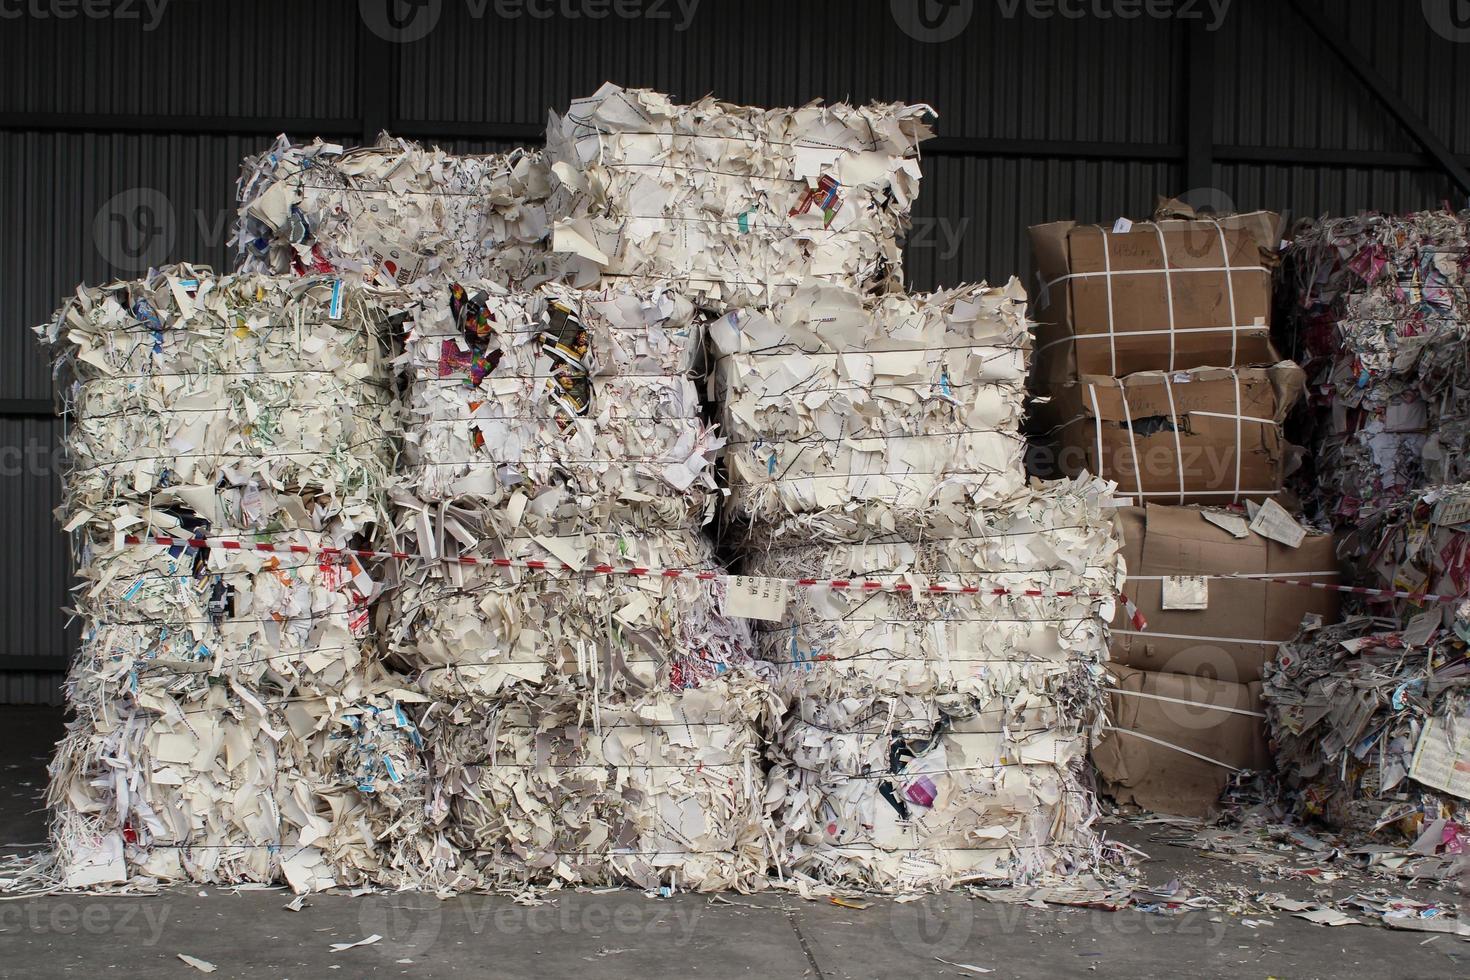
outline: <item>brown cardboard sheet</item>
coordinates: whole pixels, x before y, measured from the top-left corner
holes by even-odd
[[[1149,624],[1144,631],[1133,631],[1121,607],[1113,623],[1111,654],[1114,662],[1141,669],[1245,683],[1261,680],[1263,664],[1274,657],[1280,644],[1293,636],[1305,615],[1318,614],[1329,624],[1338,618],[1338,593],[1253,579],[1211,579],[1206,583],[1207,605],[1202,609],[1163,609],[1164,576],[1258,575],[1295,576],[1317,583],[1336,583],[1338,564],[1331,535],[1309,533],[1296,549],[1253,533],[1242,539],[1206,520],[1199,508],[1153,505],[1119,508],[1114,521],[1122,539],[1128,578],[1125,590]]]
[[[1120,803],[1130,802],[1157,812],[1203,817],[1213,810],[1231,771],[1218,763],[1238,769],[1267,767],[1269,762],[1262,717],[1219,710],[1225,708],[1261,713],[1261,684],[1248,685],[1144,671],[1116,665],[1111,668],[1119,692],[1111,695],[1110,725],[1115,729],[1092,752],[1105,789]],[[1206,761],[1169,746],[1182,748],[1215,761]]]
[[[1274,363],[1279,358],[1270,341],[1272,275],[1279,239],[1280,216],[1267,211],[1212,219],[1139,222],[1123,231],[1065,221],[1032,227],[1031,237],[1038,275],[1046,285],[1039,298],[1037,380],[1051,385],[1080,374],[1120,376],[1146,370],[1181,370],[1204,366],[1230,367]]]
[[[1071,477],[1085,471],[1118,482],[1122,496],[1135,495],[1148,502],[1224,504],[1263,500],[1280,494],[1289,450],[1279,423],[1303,391],[1304,373],[1291,361],[1269,367],[1237,369],[1204,368],[1175,372],[1143,372],[1121,379],[1089,375],[1056,390],[1044,413],[1053,419],[1057,470]]]

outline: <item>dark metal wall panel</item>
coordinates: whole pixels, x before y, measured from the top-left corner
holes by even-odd
[[[1180,24],[1165,20],[1034,19],[1023,12],[1007,19],[1000,4],[981,0],[960,6],[969,16],[956,37],[936,44],[917,40],[902,31],[887,0],[854,3],[849,0],[701,0],[684,28],[676,0],[648,0],[641,5],[651,15],[636,19],[537,19],[516,3],[517,17],[498,17],[496,2],[447,1],[429,5],[403,37],[415,36],[431,21],[435,27],[422,37],[402,43],[397,114],[402,119],[473,121],[542,125],[549,107],[561,112],[573,98],[590,94],[605,81],[657,88],[689,101],[711,92],[729,101],[771,106],[801,104],[811,100],[900,100],[931,103],[941,115],[940,132],[948,136],[1068,139],[1160,143],[1172,140],[1180,104],[1171,78],[1180,59]]]
[[[0,513],[5,514],[6,559],[0,563],[0,596],[4,596],[4,608],[0,615],[0,674],[9,658],[21,658],[34,668],[33,658],[44,658],[60,664],[70,647],[61,608],[65,604],[70,564],[64,538],[52,517],[59,490],[55,450],[60,424],[57,420],[0,419]]]
[[[1290,226],[1298,219],[1333,215],[1354,214],[1364,210],[1407,212],[1438,207],[1451,195],[1448,179],[1431,171],[1405,171],[1328,167],[1241,165],[1217,165],[1215,172],[1217,185],[1227,189],[1236,206],[1243,211],[1261,208],[1281,211]]]
[[[912,289],[925,290],[983,279],[993,284],[1004,283],[1011,275],[1022,277],[1031,293],[1035,284],[1027,279],[1030,264],[1027,229],[1033,224],[1069,218],[1087,222],[1111,222],[1120,215],[1137,216],[1152,212],[1157,196],[1175,190],[1181,178],[1178,165],[1035,159],[975,159],[944,157],[925,161],[922,188],[916,204],[913,229],[906,251],[906,277]]]
[[[1215,39],[1217,54],[1215,141],[1221,144],[1376,151],[1414,151],[1418,148],[1364,84],[1349,76],[1342,60],[1317,38],[1288,1],[1267,3],[1235,0]],[[1436,32],[1421,0],[1303,0],[1326,12],[1362,56],[1410,105],[1419,107],[1433,130],[1458,153],[1470,153],[1470,103],[1448,94],[1461,88],[1470,66],[1470,28],[1448,37]],[[1457,0],[1436,0],[1447,16]]]
[[[29,327],[45,321],[77,285],[142,274],[150,264],[187,260],[229,268],[228,240],[233,218],[234,186],[242,155],[259,151],[270,142],[262,137],[166,136],[0,132],[0,200],[7,227],[24,229],[24,233],[0,236],[0,324],[0,390],[6,398],[50,399],[50,373]]]
[[[47,671],[0,672],[0,705],[42,705],[61,706],[64,700],[62,694],[63,673]]]
[[[39,112],[101,114],[137,113],[164,116],[327,117],[350,116],[356,112],[356,4],[294,0],[150,0],[162,13],[155,17],[148,0],[116,0],[108,17],[93,17],[59,4],[27,3],[28,15],[0,20],[0,112]],[[22,4],[10,3],[6,12],[20,12]],[[63,19],[57,11],[73,13]]]

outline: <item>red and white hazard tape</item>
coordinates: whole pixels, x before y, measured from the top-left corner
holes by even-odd
[[[247,550],[264,552],[364,558],[439,561],[457,564],[602,575],[626,575],[635,577],[688,578],[704,581],[736,578],[724,572],[679,568],[658,568],[638,566],[615,566],[603,563],[579,568],[557,561],[480,557],[463,555],[435,558],[407,552],[242,541],[233,539],[189,538],[159,535],[143,536],[127,535],[124,540],[128,544],[150,544],[168,547],[217,547],[223,550]],[[912,583],[898,580],[802,578],[787,581],[796,587],[862,591],[920,592],[934,594],[997,595],[1045,598],[1113,598],[1110,594],[1063,590],[1028,589],[955,583],[934,583],[916,588]]]

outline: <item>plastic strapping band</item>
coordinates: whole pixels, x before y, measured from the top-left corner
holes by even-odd
[[[1233,504],[1239,502],[1241,485],[1243,452],[1242,439],[1242,411],[1239,370],[1232,369],[1232,375],[1234,383],[1236,416],[1235,467],[1235,488],[1232,500]]]
[[[1099,476],[1106,478],[1105,467],[1103,456],[1102,419],[1097,393],[1096,386],[1089,384],[1089,390],[1093,406],[1094,417],[1096,432],[1097,456],[1095,461]]]
[[[1112,276],[1110,256],[1110,245],[1109,232],[1105,229],[1100,229],[1102,236],[1103,252],[1107,305],[1107,319],[1111,364],[1110,375],[1117,376],[1117,354],[1114,328],[1115,327]]]
[[[1238,324],[1238,317],[1236,301],[1233,285],[1233,277],[1227,243],[1223,230],[1223,226],[1216,220],[1212,219],[1220,238],[1223,259],[1225,264],[1225,277],[1230,306],[1231,340],[1232,346],[1230,364],[1232,368],[1237,366],[1238,354],[1238,334],[1235,328]]]
[[[1133,430],[1131,413],[1125,387],[1120,382],[1118,389],[1125,419],[1125,423],[1129,436],[1130,449],[1132,456],[1132,466],[1135,478],[1135,490],[1141,495],[1145,493],[1143,486],[1141,471],[1141,463],[1136,444],[1136,435]]]
[[[1142,692],[1109,687],[1103,689],[1115,694],[1197,707],[1223,712],[1261,718],[1267,717],[1265,713],[1243,709]]]
[[[1179,479],[1179,502],[1182,506],[1185,502],[1185,480],[1183,470],[1183,459],[1181,439],[1179,433],[1178,414],[1172,389],[1172,383],[1169,375],[1165,374],[1164,379],[1170,410],[1170,420],[1176,446],[1176,468]]]
[[[1121,734],[1127,734],[1172,750],[1185,754],[1233,772],[1240,772],[1238,768],[1219,761],[1215,759],[1146,734],[1105,724],[1104,730]]]
[[[1172,277],[1169,262],[1166,239],[1161,228],[1157,223],[1153,225],[1160,243],[1166,292],[1167,305],[1169,316],[1169,370],[1173,371],[1176,367],[1176,350],[1177,346],[1174,335],[1176,323],[1172,287]]]

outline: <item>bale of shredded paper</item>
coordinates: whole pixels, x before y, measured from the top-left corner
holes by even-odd
[[[136,876],[217,883],[287,880],[297,891],[371,880],[380,865],[376,837],[421,782],[415,729],[398,702],[417,697],[371,663],[365,603],[377,590],[355,561],[315,556],[286,561],[282,556],[211,548],[134,546],[118,550],[83,542],[76,609],[84,624],[82,646],[68,676],[65,693],[74,713],[54,759],[49,799],[54,815],[54,839],[66,885],[118,883]]]
[[[920,179],[918,144],[932,134],[925,120],[935,115],[927,105],[875,104],[858,107],[845,104],[766,109],[734,105],[708,97],[690,105],[676,105],[668,96],[644,89],[623,89],[610,83],[549,119],[546,150],[553,174],[554,250],[589,262],[605,276],[639,276],[675,281],[718,304],[737,306],[766,304],[813,277],[871,292],[902,287],[901,246]]]
[[[1264,696],[1272,748],[1297,812],[1359,835],[1408,839],[1420,854],[1464,854],[1470,847],[1470,669],[1466,637],[1470,633],[1470,602],[1433,609],[1433,619],[1403,628],[1397,621],[1356,618],[1333,627],[1306,628],[1265,667]]]
[[[1427,211],[1403,216],[1373,214],[1303,223],[1286,251],[1288,281],[1294,286],[1292,338],[1310,378],[1306,441],[1314,453],[1301,482],[1305,500],[1339,525],[1351,525],[1359,512],[1381,509],[1421,486],[1461,482],[1470,474],[1470,359],[1465,355],[1470,333],[1470,212]]]
[[[217,276],[205,266],[175,265],[158,270],[145,279],[83,288],[37,331],[55,359],[63,410],[69,419],[63,509],[68,519],[102,513],[121,499],[147,499],[155,508],[172,507],[212,526],[264,531],[285,528],[325,529],[329,524],[386,524],[385,493],[390,480],[397,423],[389,384],[385,311],[361,287],[330,277]]]
[[[510,697],[520,690],[553,690],[607,704],[651,692],[683,689],[752,663],[747,622],[723,615],[724,580],[702,581],[693,576],[607,574],[596,569],[685,569],[693,573],[716,570],[708,541],[696,531],[621,531],[498,539],[486,534],[479,511],[445,507],[404,508],[406,536],[423,555],[462,554],[475,558],[475,563],[430,560],[404,562],[388,625],[388,645],[401,667],[416,677],[423,691],[439,697]],[[497,559],[514,567],[496,567]]]
[[[868,299],[845,287],[808,284],[768,311],[740,310],[711,325],[721,415],[731,442],[726,456],[731,494],[728,510],[754,541],[800,538],[838,542],[903,529],[906,536],[965,534],[981,508],[998,505],[1024,486],[1022,420],[1029,338],[1024,291],[1014,279],[1005,288],[971,285],[929,294]]]
[[[1097,863],[1098,841],[1089,826],[1097,812],[1095,798],[1081,784],[1088,738],[1075,712],[1047,696],[979,698],[955,693],[936,698],[871,694],[802,700],[796,705],[774,745],[769,797],[779,801],[775,819],[782,845],[780,863],[821,881],[893,892],[948,887],[964,882],[1043,883],[1078,873]],[[1083,676],[1078,685],[1096,690],[1096,679]]]
[[[531,293],[509,292],[483,281],[430,284],[408,296],[405,351],[400,363],[406,391],[406,479],[421,500],[476,501],[504,534],[580,525],[598,530],[620,519],[649,526],[696,527],[710,519],[715,499],[714,456],[724,443],[703,419],[694,377],[701,366],[704,319],[687,299],[665,286],[618,285],[588,292],[548,284]]]
[[[1096,804],[1079,782],[1088,745],[1101,733],[1107,625],[1123,569],[1108,507],[1111,485],[1083,480],[1034,487],[994,510],[976,513],[983,526],[972,536],[843,545],[774,546],[747,561],[750,572],[807,582],[789,601],[782,618],[757,629],[759,656],[775,665],[775,687],[790,705],[789,719],[773,740],[770,790],[781,863],[822,880],[887,890],[946,886],[972,879],[1036,882],[1070,873],[1096,860],[1098,844],[1088,828]]]
[[[1451,486],[1435,486],[1413,493],[1398,502],[1368,515],[1361,515],[1354,528],[1342,537],[1341,550],[1358,565],[1359,580],[1365,585],[1419,595],[1470,596],[1470,483]],[[1356,601],[1376,612],[1390,612],[1407,625],[1413,617],[1442,611],[1439,606],[1404,597],[1370,596]]]
[[[237,189],[238,218],[234,240],[244,272],[346,275],[381,286],[405,285],[421,279],[482,278],[506,285],[532,286],[553,274],[548,251],[550,224],[545,201],[550,192],[550,168],[543,152],[518,149],[502,154],[456,155],[384,134],[376,146],[350,148],[317,140],[307,145],[293,145],[283,134],[267,152],[244,159]]]
[[[668,886],[701,891],[758,889],[764,885],[770,847],[762,809],[761,726],[773,709],[768,691],[742,674],[734,673],[681,692],[653,691],[615,707],[591,708],[582,698],[528,694],[499,700],[470,699],[439,701],[424,713],[421,725],[432,748],[432,795],[428,810],[433,827],[486,886],[499,887],[535,884]]]

